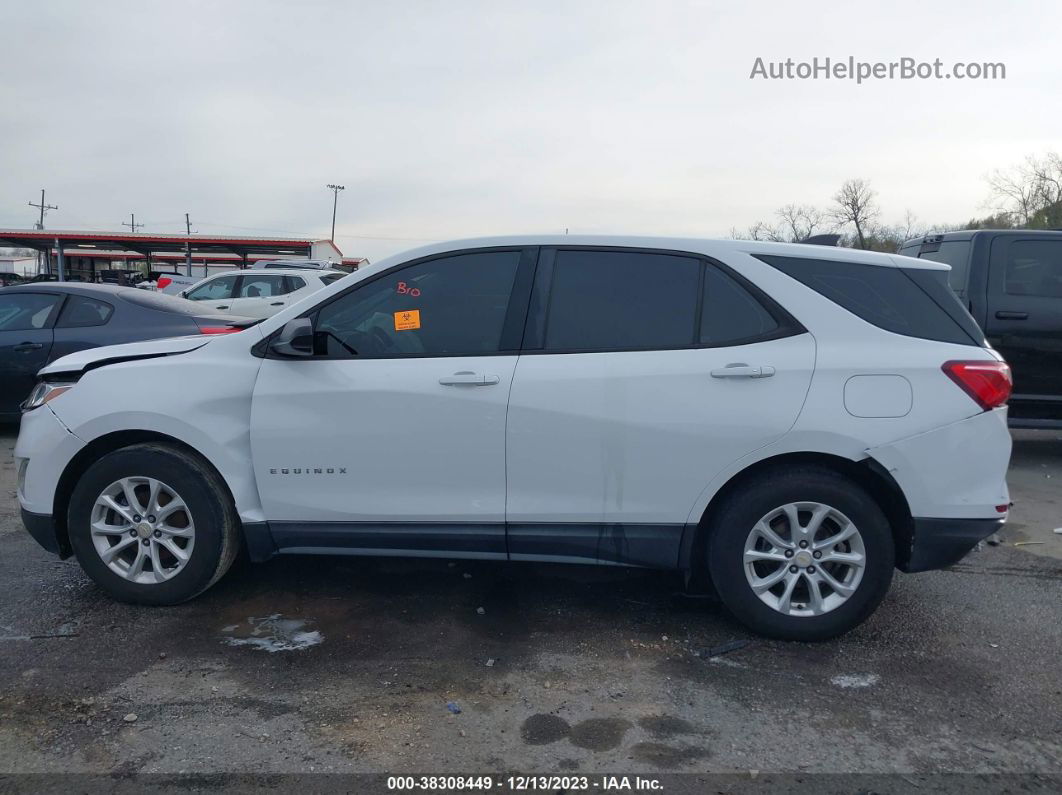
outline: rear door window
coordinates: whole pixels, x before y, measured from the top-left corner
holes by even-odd
[[[250,275],[242,275],[234,298],[267,298],[281,295],[285,293],[285,276],[274,274]]]
[[[46,328],[53,311],[60,300],[60,296],[40,293],[13,292],[4,294],[0,293],[0,331],[16,331]]]
[[[1062,240],[1016,240],[1008,247],[1005,264],[1004,290],[1008,295],[1036,296],[1062,298]]]
[[[755,255],[760,259],[799,281],[867,322],[893,333],[919,338],[966,345],[981,345],[984,341],[975,323],[954,293],[946,285],[942,273],[930,271],[851,262],[766,255]]]
[[[696,324],[701,262],[694,258],[646,252],[558,250],[556,255],[545,332],[545,351],[576,352],[663,349],[688,347],[694,344],[697,336]]]

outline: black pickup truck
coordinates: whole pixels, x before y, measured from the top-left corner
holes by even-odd
[[[1062,230],[969,230],[930,235],[905,241],[898,252],[903,255],[933,260],[951,265],[949,280],[954,290],[965,303],[991,343],[1011,365],[1014,381],[1014,391],[1010,401],[1010,425],[1019,428],[1062,428]]]

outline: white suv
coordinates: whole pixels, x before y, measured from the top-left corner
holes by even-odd
[[[178,293],[179,296],[193,301],[201,301],[212,310],[240,316],[262,318],[272,316],[289,304],[295,302],[345,276],[343,272],[333,270],[292,268],[285,269],[271,268],[266,272],[259,270],[245,270],[211,276]]]
[[[552,236],[486,239],[431,246],[361,269],[239,334],[155,341],[79,352],[50,364],[26,409],[16,450],[23,523],[46,550],[76,556],[89,576],[117,599],[167,605],[191,598],[222,577],[242,544],[255,561],[286,553],[347,554],[620,564],[680,570],[690,582],[711,586],[739,619],[763,634],[811,640],[836,635],[863,621],[885,595],[894,570],[919,571],[951,564],[1002,524],[1009,508],[1005,477],[1011,444],[1005,421],[1010,372],[947,286],[945,265],[895,256],[821,247],[736,241]]]

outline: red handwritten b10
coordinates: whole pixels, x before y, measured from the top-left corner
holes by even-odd
[[[421,294],[421,289],[414,287],[409,287],[406,282],[400,281],[397,286],[396,291],[399,294],[408,295],[412,297],[419,297]]]

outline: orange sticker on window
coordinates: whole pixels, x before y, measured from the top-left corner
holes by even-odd
[[[394,322],[396,331],[420,329],[420,314],[419,310],[407,310],[403,311],[394,312]]]

